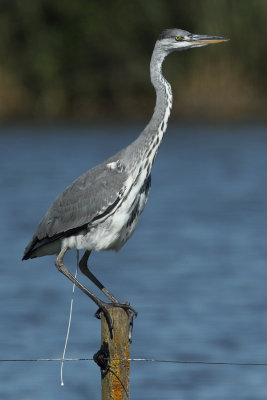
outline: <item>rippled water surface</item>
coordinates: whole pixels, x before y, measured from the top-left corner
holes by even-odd
[[[267,362],[267,134],[265,126],[182,126],[170,125],[153,168],[150,198],[133,237],[119,253],[93,253],[91,260],[92,270],[119,299],[129,301],[139,312],[134,329],[131,356],[162,359],[185,360],[249,362]],[[53,256],[21,263],[21,256],[39,221],[55,197],[80,174],[114,153],[134,139],[141,128],[132,126],[108,127],[1,127],[0,163],[1,167],[0,292],[1,302],[0,359],[27,359],[61,357],[64,344],[72,288],[70,282],[56,271]],[[186,365],[135,362],[131,364],[131,398],[145,400],[184,400],[267,399],[267,369],[263,367]],[[52,399],[63,400],[100,399],[100,375],[98,367],[92,362],[66,362],[64,369],[65,386],[60,388],[59,363],[0,363],[0,400]],[[91,357],[100,347],[100,322],[93,317],[96,306],[77,290],[75,294],[74,311],[67,357]],[[75,252],[71,252],[65,260],[71,270],[75,271]],[[82,281],[92,287],[82,276]]]

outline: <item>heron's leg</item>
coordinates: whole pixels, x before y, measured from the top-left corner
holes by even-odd
[[[108,304],[97,298],[95,295],[88,291],[88,289],[84,286],[70,273],[66,267],[63,262],[63,258],[65,254],[68,249],[67,246],[60,251],[55,261],[55,264],[58,270],[74,283],[77,287],[83,291],[87,296],[91,298],[103,313],[107,321],[109,328],[111,337],[113,337],[112,333],[113,325],[111,317],[109,312],[108,311]]]
[[[95,276],[89,269],[87,264],[89,256],[90,256],[91,252],[91,251],[86,250],[84,254],[79,263],[79,266],[82,273],[86,276],[103,292],[109,299],[112,303],[119,303],[119,302],[103,285]]]
[[[126,303],[122,304],[110,293],[94,275],[89,269],[87,264],[91,251],[86,250],[84,254],[79,263],[79,265],[81,272],[85,275],[104,293],[110,300],[114,306],[125,306],[129,308],[125,309],[126,313],[127,312],[129,320],[129,339],[131,343],[133,324],[133,318],[137,316],[137,312],[132,307],[131,308],[129,303]],[[101,311],[100,307],[95,314],[96,318],[100,318]]]

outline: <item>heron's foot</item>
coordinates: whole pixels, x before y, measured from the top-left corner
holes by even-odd
[[[109,312],[108,308],[110,304],[111,303],[107,303],[99,299],[97,300],[99,300],[97,304],[98,304],[99,307],[95,314],[95,317],[99,319],[101,319],[101,312],[105,316],[108,326],[110,334],[110,337],[113,338],[113,324],[112,319]]]
[[[101,319],[101,313],[103,312],[104,315],[107,321],[111,337],[112,338],[113,337],[112,332],[113,327],[112,322],[112,320],[108,311],[108,307],[110,306],[115,307],[119,307],[124,309],[128,316],[129,322],[129,340],[130,344],[132,342],[132,338],[133,322],[134,317],[137,317],[138,313],[128,302],[122,303],[117,302],[111,303],[100,302],[103,303],[96,312],[95,315],[96,318]],[[107,319],[107,315],[108,313],[108,317]],[[111,323],[109,321],[110,319]]]

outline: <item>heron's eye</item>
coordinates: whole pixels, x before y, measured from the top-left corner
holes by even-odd
[[[181,36],[176,36],[175,39],[177,41],[181,40]]]

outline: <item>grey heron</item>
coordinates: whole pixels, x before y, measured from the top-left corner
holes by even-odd
[[[162,74],[162,64],[166,56],[172,52],[228,41],[224,37],[201,35],[197,35],[181,29],[169,29],[163,31],[156,42],[152,56],[150,66],[151,81],[156,91],[156,104],[151,120],[135,141],[102,163],[91,169],[78,178],[59,195],[45,214],[24,253],[23,260],[48,255],[56,254],[55,264],[58,269],[98,305],[97,318],[102,311],[106,319],[112,336],[112,322],[108,309],[108,303],[101,300],[92,293],[73,276],[66,267],[63,260],[65,254],[68,249],[86,250],[79,263],[80,269],[107,297],[113,305],[124,308],[128,314],[131,324],[136,311],[127,303],[120,303],[100,282],[89,269],[87,264],[91,251],[114,250],[119,250],[133,234],[140,215],[146,204],[151,184],[151,171],[154,160],[166,129],[172,106],[172,93],[170,85]]]

